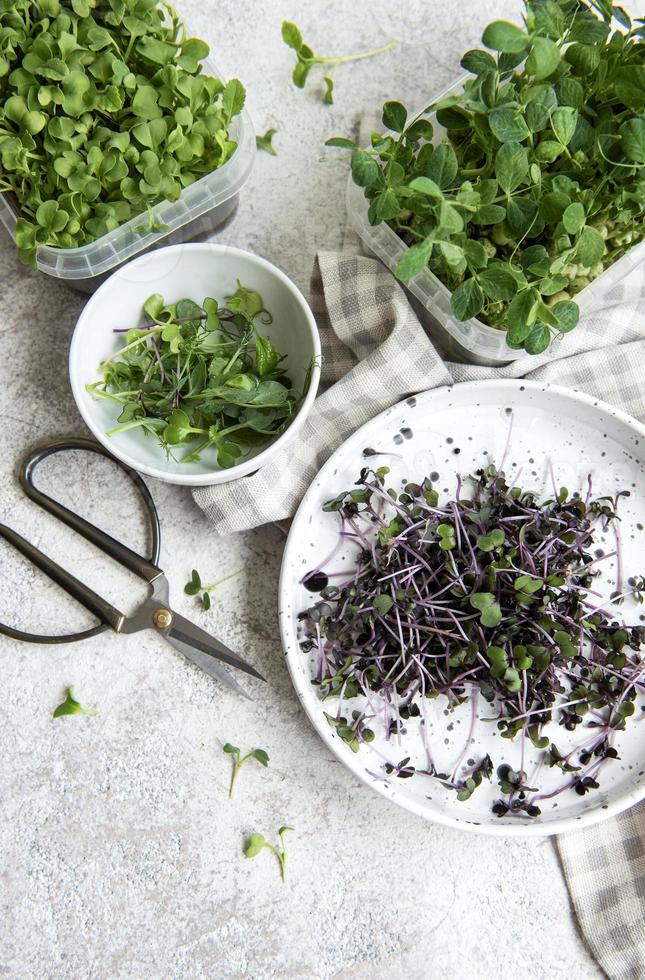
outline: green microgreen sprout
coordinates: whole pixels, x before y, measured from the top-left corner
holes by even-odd
[[[133,328],[119,327],[113,331],[125,342],[101,364],[102,378],[86,387],[95,396],[113,403],[118,425],[108,431],[109,437],[137,428],[145,435],[155,437],[169,457],[185,446],[184,463],[197,462],[207,450],[221,468],[232,467],[243,457],[272,441],[287,429],[298,410],[308,386],[313,364],[308,367],[302,392],[296,394],[286,368],[286,359],[263,330],[273,320],[260,295],[239,282],[236,290],[222,306],[215,298],[206,297],[200,305],[188,298],[168,305],[160,294],[152,294],[142,306],[147,321]]]
[[[277,156],[277,151],[273,144],[273,138],[278,131],[274,128],[270,128],[262,135],[260,134],[256,135],[256,145],[258,149],[263,150],[272,155]]]
[[[235,788],[238,776],[241,768],[245,762],[252,758],[266,768],[269,763],[269,757],[266,751],[260,748],[253,749],[244,756],[240,756],[240,749],[228,742],[223,747],[223,751],[227,754],[233,756],[233,765],[229,790],[229,800],[234,797]]]
[[[353,140],[334,136],[326,145],[350,150],[353,181],[365,191],[370,225],[386,222],[408,247],[396,267],[396,276],[404,282],[428,272],[451,291],[451,313],[458,322],[474,318],[505,333],[509,348],[537,355],[577,326],[580,311],[574,297],[645,237],[645,49],[642,20],[633,24],[623,9],[606,0],[587,4],[574,0],[525,0],[524,26],[496,20],[483,31],[483,48],[466,51],[460,63],[470,75],[461,92],[448,94],[410,118],[404,105],[394,99],[383,104],[383,132],[373,132],[369,147],[361,148]]]
[[[64,701],[56,707],[52,714],[52,718],[57,718],[72,715],[83,714],[81,715],[96,716],[98,711],[86,709],[74,698],[72,686],[66,689],[66,696]]]
[[[286,832],[293,832],[294,828],[287,826],[279,827],[278,834],[280,841],[280,845],[276,846],[269,843],[261,833],[252,833],[247,840],[244,849],[244,853],[247,858],[252,858],[256,856],[264,849],[272,850],[279,862],[282,882],[286,883],[286,863],[287,857],[284,836]]]
[[[0,194],[5,194],[17,219],[15,238],[20,257],[34,268],[39,245],[65,249],[87,245],[139,215],[149,219],[135,226],[135,234],[162,234],[168,228],[154,217],[153,208],[163,201],[176,201],[187,186],[222,166],[237,149],[230,128],[244,106],[245,90],[236,78],[226,83],[203,72],[203,60],[210,51],[205,41],[190,37],[168,0],[112,0],[108,5],[80,0],[16,0],[0,3]]]
[[[241,568],[210,585],[203,585],[201,579],[199,572],[195,569],[192,570],[191,577],[184,587],[184,593],[189,596],[196,596],[201,593],[200,598],[201,607],[203,611],[208,611],[211,607],[210,593],[214,591],[227,582],[242,574],[245,568]]]
[[[512,483],[492,464],[466,478],[458,477],[455,498],[442,504],[429,478],[397,489],[387,485],[388,467],[364,468],[354,486],[323,504],[322,511],[338,514],[340,543],[351,539],[361,549],[349,568],[325,572],[339,550],[302,578],[303,587],[319,597],[299,615],[301,650],[312,657],[313,682],[324,702],[335,700],[337,710],[323,712],[333,732],[354,754],[375,738],[375,720],[389,739],[404,733],[407,723],[423,724],[424,699],[446,697],[448,710],[470,701],[471,722],[464,748],[451,774],[437,771],[425,728],[426,769],[413,765],[409,756],[394,764],[381,754],[386,775],[404,779],[420,774],[436,779],[463,803],[494,772],[491,757],[464,762],[474,740],[477,722],[495,725],[501,740],[519,740],[521,761],[515,769],[504,762],[497,769],[502,798],[492,804],[495,815],[531,818],[540,816],[539,802],[569,789],[582,796],[597,787],[600,767],[619,756],[613,742],[636,711],[636,698],[645,691],[645,626],[621,623],[616,607],[628,593],[641,602],[645,579],[634,574],[623,586],[619,539],[616,552],[597,557],[598,535],[617,527],[619,500],[629,492],[593,499],[590,476],[585,494],[554,486],[553,496],[541,500],[537,493]],[[545,766],[562,770],[566,782],[549,793],[528,782],[523,763],[526,740],[537,749],[536,774]],[[617,579],[612,600],[599,605],[595,578],[600,574],[599,563],[616,556]],[[544,732],[551,722],[572,733],[582,726],[582,739],[565,753]],[[363,699],[365,708],[343,713],[344,703]],[[489,719],[477,713],[481,698],[491,706]]]
[[[382,46],[372,50],[355,54],[339,56],[316,56],[311,47],[303,41],[301,30],[294,23],[285,20],[282,24],[282,39],[296,54],[297,60],[292,75],[292,81],[297,88],[304,88],[308,76],[312,68],[316,65],[321,65],[325,66],[326,73],[323,77],[325,88],[322,100],[327,105],[333,104],[334,84],[333,73],[339,65],[376,56],[394,48],[398,43],[395,39]]]

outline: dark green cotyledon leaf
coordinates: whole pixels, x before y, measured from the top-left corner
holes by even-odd
[[[458,321],[465,321],[476,316],[482,310],[484,302],[484,294],[476,279],[469,278],[459,285],[453,293],[451,299],[451,310]]]
[[[525,50],[529,42],[527,34],[514,24],[502,20],[493,22],[485,28],[482,39],[485,46],[494,50],[507,53],[520,53]]]
[[[555,71],[560,62],[560,50],[557,44],[550,38],[538,36],[531,41],[531,48],[525,66],[527,72],[538,80],[545,79]]]
[[[407,118],[407,110],[400,102],[394,101],[387,101],[383,107],[382,120],[384,128],[400,133],[405,129]]]
[[[458,169],[458,164],[455,152],[452,146],[448,144],[440,144],[433,152],[428,164],[426,172],[426,176],[430,178],[443,190],[449,187],[454,181],[457,175]]]
[[[434,241],[425,241],[416,244],[407,249],[399,261],[394,274],[401,280],[406,281],[423,271],[426,267],[434,246]]]
[[[626,121],[620,126],[619,133],[621,139],[621,143],[627,160],[631,161],[637,164],[645,164],[645,119],[641,118],[634,118]]]
[[[492,262],[487,267],[478,273],[477,280],[488,297],[493,300],[511,300],[517,291],[517,280],[505,264],[501,262]]]
[[[528,175],[529,167],[527,150],[522,144],[516,141],[512,141],[503,144],[499,149],[495,157],[495,175],[499,184],[507,194],[512,193],[517,187],[521,185]]]
[[[605,251],[605,242],[599,231],[595,228],[587,225],[582,230],[578,239],[576,247],[576,254],[581,263],[589,267],[593,266],[603,258]]]
[[[360,148],[352,154],[351,162],[352,176],[354,181],[358,186],[367,187],[374,185],[380,180],[380,169],[377,162],[370,154]]]
[[[503,143],[514,141],[521,141],[525,139],[529,136],[529,130],[520,108],[504,107],[492,111],[489,118],[490,127],[495,136]]]
[[[560,143],[564,146],[568,146],[573,136],[576,126],[578,118],[578,111],[572,107],[564,106],[553,110],[551,117],[551,125],[554,133]]]
[[[562,222],[567,232],[572,235],[577,234],[583,227],[586,219],[584,207],[580,202],[574,202],[567,207],[562,215]]]

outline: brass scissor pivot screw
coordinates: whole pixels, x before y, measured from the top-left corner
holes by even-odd
[[[156,627],[161,630],[165,630],[169,628],[172,622],[172,613],[167,609],[157,609],[153,615],[153,622]]]

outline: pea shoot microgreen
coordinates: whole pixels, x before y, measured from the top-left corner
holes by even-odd
[[[397,45],[399,41],[393,40],[382,46],[372,50],[355,54],[339,56],[321,56],[315,55],[311,47],[304,42],[300,28],[292,22],[284,20],[282,26],[282,39],[296,54],[297,61],[292,74],[292,81],[297,88],[304,88],[311,69],[316,65],[325,66],[326,73],[323,77],[325,89],[321,100],[328,105],[333,104],[334,87],[333,72],[342,64],[373,57],[392,49]]]
[[[152,207],[163,200],[176,200],[185,187],[224,164],[237,148],[229,127],[244,106],[245,90],[236,78],[227,83],[202,73],[202,61],[210,51],[205,41],[190,37],[169,2],[154,0],[113,0],[108,4],[72,0],[71,4],[60,0],[6,0],[1,4],[0,51],[0,189],[17,213],[16,244],[23,260],[34,267],[38,245],[71,248],[86,245],[138,215],[148,215],[148,223],[137,226],[140,232],[165,230],[153,217]]]
[[[261,833],[252,833],[247,840],[244,849],[244,853],[247,858],[252,858],[258,855],[262,850],[267,849],[274,853],[279,862],[282,882],[286,883],[286,863],[287,857],[284,836],[286,832],[293,832],[293,827],[284,826],[279,828],[278,832],[278,836],[280,840],[280,845],[276,846],[269,843]]]
[[[270,128],[262,135],[256,135],[256,144],[257,148],[265,151],[273,156],[277,156],[277,151],[273,144],[273,138],[278,131],[274,128]]]
[[[199,572],[195,569],[192,570],[191,577],[184,587],[185,594],[189,596],[196,596],[201,592],[200,600],[203,611],[208,611],[211,607],[210,593],[214,591],[227,582],[242,574],[244,567],[209,585],[203,585],[201,579]]]
[[[240,755],[240,749],[228,742],[223,747],[223,751],[227,754],[233,756],[233,765],[229,790],[229,800],[234,797],[236,782],[242,766],[250,759],[254,759],[264,767],[268,767],[269,761],[269,757],[266,751],[260,748],[253,749],[243,756]]]
[[[424,698],[446,697],[449,710],[470,701],[472,720],[465,747],[452,773],[438,772],[426,732],[427,769],[414,766],[409,757],[383,765],[387,776],[405,779],[420,774],[432,777],[465,802],[494,771],[491,757],[463,762],[471,748],[477,721],[494,724],[501,738],[521,742],[530,741],[540,754],[535,767],[561,768],[567,779],[549,794],[527,781],[527,773],[500,760],[497,783],[503,798],[493,804],[494,814],[533,818],[540,815],[539,801],[570,789],[581,796],[598,786],[597,774],[605,761],[618,758],[613,742],[635,710],[637,696],[645,692],[645,626],[622,623],[616,611],[624,593],[642,599],[643,577],[631,576],[623,588],[620,556],[613,607],[599,605],[595,583],[599,562],[614,556],[593,557],[600,534],[617,525],[619,498],[629,493],[593,499],[590,477],[585,495],[554,487],[554,496],[541,501],[536,493],[508,483],[504,473],[491,465],[458,482],[456,498],[442,504],[430,480],[406,484],[401,491],[386,485],[388,468],[363,469],[354,487],[327,501],[322,510],[338,514],[343,541],[350,537],[362,546],[356,565],[331,584],[323,563],[303,578],[303,586],[320,597],[299,615],[302,651],[315,657],[315,683],[323,701],[335,700],[338,709],[324,714],[335,734],[355,753],[375,738],[375,727],[386,717],[386,739],[401,733],[405,724],[422,722]],[[582,728],[582,739],[565,753],[551,741],[545,729],[553,721],[570,733]],[[363,698],[366,706],[341,715],[343,702]],[[491,706],[489,719],[477,713],[481,698]]]
[[[157,439],[168,455],[185,446],[187,450],[181,461],[196,462],[206,450],[215,454],[219,467],[231,467],[252,450],[271,441],[287,428],[297,411],[308,384],[308,373],[302,393],[295,393],[285,365],[286,360],[260,328],[273,322],[260,295],[238,282],[238,288],[223,305],[208,296],[200,305],[188,298],[168,305],[160,294],[150,295],[142,307],[147,321],[131,329],[116,327],[114,333],[123,337],[124,344],[102,364],[102,379],[86,386],[90,393],[113,403],[119,424],[107,433],[111,436],[137,428]]]
[[[471,75],[460,93],[447,95],[411,119],[402,103],[388,100],[383,108],[384,133],[372,133],[370,146],[364,150],[351,140],[334,136],[326,145],[352,150],[351,174],[369,202],[368,218],[372,226],[386,221],[409,247],[398,263],[395,274],[404,282],[427,270],[451,290],[451,314],[460,322],[474,318],[505,332],[509,347],[537,355],[577,325],[580,313],[574,296],[645,236],[645,46],[642,20],[633,25],[627,14],[609,0],[583,4],[575,0],[525,0],[524,27],[497,20],[484,29],[484,48],[467,51],[460,63]]]
[[[66,689],[66,696],[64,701],[56,707],[52,714],[52,718],[57,718],[72,715],[83,714],[81,715],[96,716],[98,711],[86,709],[74,698],[72,686]]]

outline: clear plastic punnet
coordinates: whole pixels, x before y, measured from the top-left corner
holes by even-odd
[[[138,215],[91,243],[76,248],[38,247],[37,268],[42,272],[84,292],[93,292],[108,275],[134,256],[158,247],[192,240],[213,230],[225,222],[235,209],[239,192],[252,170],[256,152],[254,127],[247,109],[232,119],[229,131],[237,146],[231,157],[220,167],[186,187],[176,201],[162,201],[153,207],[155,224],[167,226],[165,231],[148,230],[149,217],[147,213]],[[0,194],[0,221],[14,240],[18,211],[8,196]],[[207,58],[202,62],[204,75],[223,77],[211,59]]]
[[[475,318],[461,322],[455,319],[450,306],[451,292],[429,269],[404,283],[413,306],[430,336],[440,349],[451,359],[482,365],[503,365],[525,354],[523,350],[512,350],[506,343],[505,332],[490,326]],[[408,247],[385,222],[372,226],[368,219],[368,204],[362,188],[354,184],[350,174],[347,193],[348,216],[351,224],[368,250],[379,258],[393,272]],[[583,332],[585,315],[601,308],[607,295],[617,283],[636,267],[645,263],[645,240],[631,249],[574,297],[580,309],[581,321],[575,329]],[[468,75],[463,75],[452,85],[424,102],[424,107],[435,103],[448,94],[460,92]],[[431,115],[436,135],[440,138],[444,132]],[[422,107],[413,116],[423,111]]]

